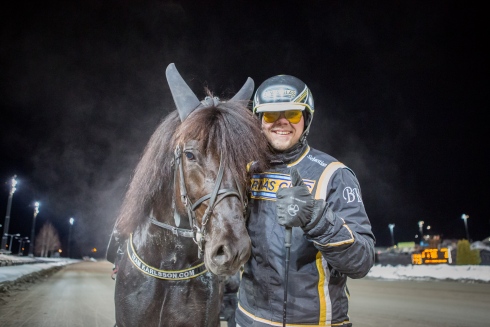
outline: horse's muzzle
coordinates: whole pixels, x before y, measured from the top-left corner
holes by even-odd
[[[214,274],[222,276],[229,276],[235,274],[245,262],[249,259],[251,251],[251,242],[247,233],[233,242],[226,241],[212,242],[214,241],[206,242],[204,260],[206,267]]]

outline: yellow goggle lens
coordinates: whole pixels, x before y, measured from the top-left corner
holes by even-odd
[[[266,123],[272,123],[276,121],[279,117],[280,116],[280,112],[264,112],[263,114],[263,118]]]
[[[302,115],[302,111],[300,110],[287,110],[287,111],[265,112],[264,111],[263,118],[266,123],[273,123],[279,119],[282,113],[283,113],[285,118],[291,123],[296,124],[300,122]]]

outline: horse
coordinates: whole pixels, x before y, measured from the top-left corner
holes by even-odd
[[[220,326],[220,307],[223,294],[223,279],[235,275],[250,256],[251,242],[246,229],[245,209],[251,171],[247,169],[247,164],[253,162],[252,166],[262,170],[267,164],[268,148],[267,142],[261,131],[260,123],[247,107],[254,88],[253,80],[249,78],[238,92],[229,101],[221,101],[209,92],[206,98],[200,101],[183,79],[173,63],[166,68],[166,77],[177,109],[166,116],[153,133],[135,170],[116,220],[107,253],[108,260],[115,263],[115,310],[116,326],[147,326]]]

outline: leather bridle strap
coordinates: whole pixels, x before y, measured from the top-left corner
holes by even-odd
[[[241,199],[241,197],[240,193],[233,189],[220,189],[217,194],[219,195],[223,195],[223,197],[218,201],[217,201],[215,205],[221,201],[224,197],[231,195],[235,195]],[[192,209],[193,210],[197,209],[197,208],[202,202],[211,198],[211,194],[207,194],[199,199],[193,204]]]
[[[220,154],[220,164],[217,177],[215,183],[213,190],[211,193],[204,196],[197,200],[195,204],[192,204],[190,200],[187,197],[186,205],[188,205],[188,210],[189,216],[192,216],[193,223],[193,227],[196,231],[196,236],[194,240],[198,246],[199,250],[199,257],[201,257],[204,251],[203,246],[204,239],[206,234],[206,225],[213,211],[215,206],[223,199],[227,196],[231,195],[235,195],[239,197],[239,193],[234,190],[230,189],[224,189],[220,190],[222,180],[224,173],[223,157]],[[201,227],[198,226],[196,220],[195,215],[195,211],[199,205],[209,198],[209,202],[201,220]],[[183,169],[181,168],[181,184],[185,189],[185,183],[182,182],[184,180],[183,173]],[[216,200],[218,195],[223,195],[217,202]]]
[[[203,246],[204,238],[206,234],[206,225],[216,205],[227,196],[236,196],[243,202],[244,200],[238,187],[238,192],[232,188],[220,189],[220,187],[224,174],[223,158],[220,154],[220,164],[217,176],[213,190],[210,194],[205,195],[200,198],[193,204],[188,197],[187,190],[184,178],[184,174],[182,161],[182,152],[180,146],[177,145],[174,152],[174,185],[177,178],[177,170],[179,173],[179,185],[181,200],[187,210],[191,230],[179,228],[157,221],[153,216],[153,214],[150,215],[150,222],[155,225],[170,230],[176,235],[187,237],[193,237],[194,242],[198,245],[198,256],[201,257],[204,251]],[[206,200],[210,200],[201,220],[201,227],[198,226],[194,211]],[[174,211],[175,209],[174,198],[173,203]]]
[[[151,212],[150,215],[150,222],[153,224],[162,228],[170,230],[175,235],[185,237],[193,238],[195,237],[194,232],[192,229],[188,229],[178,228],[174,226],[160,222],[153,217],[153,212]]]
[[[236,191],[232,189],[219,189],[224,173],[224,168],[222,156],[220,156],[220,165],[217,177],[214,188],[212,193],[206,195],[197,200],[191,207],[194,212],[200,204],[205,200],[209,199],[209,203],[207,208],[202,218],[201,222],[202,228],[206,224],[210,214],[211,214],[214,209],[215,205],[227,196],[236,195],[240,199],[240,194]],[[218,195],[223,195],[219,200],[215,203]]]

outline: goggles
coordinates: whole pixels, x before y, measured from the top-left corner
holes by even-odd
[[[295,124],[299,123],[303,114],[303,111],[299,110],[287,110],[285,111],[269,111],[263,112],[263,118],[266,123],[273,123],[279,119],[281,115],[281,113],[284,113],[284,116],[290,123]]]

